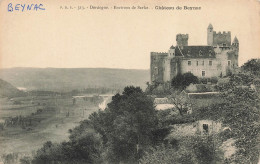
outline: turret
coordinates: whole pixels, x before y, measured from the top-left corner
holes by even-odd
[[[239,42],[236,36],[235,37],[232,43],[232,47],[236,49],[237,50],[239,50]]]
[[[169,58],[173,58],[175,55],[175,47],[172,45],[169,50],[168,52],[168,56]]]
[[[238,63],[239,49],[239,42],[236,36],[235,37],[233,41],[231,46],[234,54],[236,55],[234,57],[236,58],[232,61],[234,69],[235,72],[238,67]]]
[[[207,29],[207,45],[212,46],[213,46],[213,28],[212,24],[209,24],[208,28]]]
[[[238,47],[239,46],[239,42],[236,36],[235,35],[234,41],[233,39],[232,45]]]

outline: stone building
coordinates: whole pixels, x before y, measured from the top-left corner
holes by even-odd
[[[213,31],[213,26],[210,24],[207,29],[207,45],[197,46],[192,46],[188,45],[189,34],[176,34],[176,46],[171,46],[167,52],[151,52],[150,64],[151,82],[155,82],[162,83],[168,82],[179,73],[182,74],[187,72],[191,72],[196,76],[200,78],[209,78],[216,77],[225,76],[236,71],[238,67],[239,42],[236,36],[231,44],[231,32],[219,32]]]

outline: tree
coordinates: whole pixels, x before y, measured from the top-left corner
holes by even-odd
[[[189,73],[179,74],[177,76],[173,78],[171,83],[172,87],[176,88],[177,89],[182,90],[184,89],[192,83],[195,84],[199,82],[198,78],[192,74],[193,73],[187,72]]]
[[[57,163],[70,164],[72,163],[83,164],[101,163],[102,159],[101,155],[102,149],[102,145],[100,135],[94,132],[94,131],[91,127],[88,120],[87,121],[83,121],[79,126],[72,130],[70,130],[71,135],[69,136],[70,140],[66,142],[62,142],[61,144],[53,143],[49,141],[44,144],[43,147],[38,150],[32,161],[32,164],[47,164],[52,163],[56,164]]]
[[[177,150],[177,149],[170,145],[161,145],[154,148],[151,148],[151,150],[147,151],[143,157],[140,161],[141,164],[151,164],[155,163],[170,164],[174,163],[175,164],[191,164],[195,163],[196,160],[194,155],[192,154],[191,149],[187,149],[186,147],[181,147],[181,148]]]
[[[139,87],[130,86],[125,88],[122,94],[117,94],[112,97],[112,102],[108,104],[107,109],[91,114],[89,118],[93,124],[95,130],[102,135],[104,143],[107,148],[107,157],[110,162],[114,163],[125,162],[135,163],[141,156],[143,150],[148,146],[152,144],[153,137],[152,132],[156,127],[157,123],[156,112],[153,106],[152,100],[147,97]]]
[[[180,115],[182,116],[189,111],[192,110],[192,105],[193,105],[189,98],[188,99],[188,95],[183,92],[179,93],[180,92],[176,92],[172,93],[169,97],[168,95],[168,98],[171,104],[173,104],[175,108],[179,111]]]
[[[253,75],[260,76],[260,59],[252,59],[243,64],[242,69],[243,70],[247,72],[251,72]]]
[[[259,109],[260,109],[259,93],[255,90],[253,90],[250,86],[255,78],[251,75],[245,74],[238,74],[236,75],[232,75],[230,80],[228,84],[224,84],[223,86],[220,86],[221,95],[226,101],[226,105],[223,107],[225,112],[224,118],[223,122],[229,126],[232,130],[232,134],[236,140],[236,147],[240,150],[236,154],[236,160],[243,163],[249,163],[258,161],[259,153],[257,146],[258,141],[257,140],[260,129],[259,123],[260,119],[260,113]]]
[[[199,136],[190,136],[188,137],[184,137],[178,140],[178,142],[177,146],[169,143],[168,144],[164,144],[157,146],[146,152],[141,161],[142,164],[151,164],[155,163],[170,164],[174,163],[175,164],[192,164],[196,163],[203,164],[218,163],[222,163],[221,159],[219,157],[220,154],[215,153],[214,151],[219,151],[219,149],[213,147],[213,140],[212,136],[207,136],[203,137]]]

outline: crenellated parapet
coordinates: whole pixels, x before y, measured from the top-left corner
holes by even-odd
[[[151,55],[167,55],[169,53],[165,52],[151,52]]]
[[[230,46],[231,44],[231,33],[230,31],[226,31],[220,32],[213,31],[213,46],[218,46],[216,45],[223,46]]]
[[[176,35],[176,40],[179,39],[188,39],[189,38],[189,34],[180,34],[180,33]]]
[[[218,35],[231,35],[231,32],[229,31],[224,31],[220,32],[222,31],[215,32],[217,31],[213,31],[213,34]]]

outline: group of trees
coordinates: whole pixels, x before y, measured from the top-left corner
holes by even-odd
[[[221,94],[220,95],[224,101],[204,108],[200,108],[195,111],[196,119],[210,119],[222,122],[224,127],[229,127],[230,131],[228,134],[224,133],[222,135],[224,141],[231,138],[235,140],[235,145],[237,149],[236,153],[228,162],[243,163],[257,163],[259,157],[258,140],[260,129],[259,123],[260,119],[259,102],[259,94],[256,89],[252,88],[251,85],[255,77],[251,75],[244,73],[239,74],[235,74],[231,76],[229,82],[218,86],[218,88]]]
[[[243,71],[246,71],[252,73],[254,75],[259,77],[260,75],[260,59],[252,59],[247,62],[241,67]]]
[[[81,122],[79,126],[70,131],[69,141],[58,144],[50,142],[45,143],[42,148],[38,150],[32,161],[33,164],[60,163],[124,163],[156,163],[159,159],[163,163],[172,163],[173,161],[177,163],[192,163],[203,160],[204,152],[210,149],[204,141],[195,138],[189,139],[185,147],[179,147],[176,145],[177,141],[165,140],[165,138],[170,132],[172,122],[168,122],[165,118],[165,114],[169,115],[164,111],[155,111],[153,104],[152,99],[146,96],[144,92],[138,87],[131,87],[133,86],[125,88],[122,94],[117,94],[113,96],[112,101],[105,110],[92,113],[89,117],[89,119]],[[181,117],[185,117],[183,113]],[[204,144],[204,148],[200,146]]]
[[[102,136],[103,142],[107,150],[107,158],[110,162],[114,163],[121,162],[125,162],[133,163],[137,161],[140,157],[143,151],[149,145],[153,144],[153,132],[156,128],[157,124],[156,112],[153,106],[153,102],[147,97],[139,87],[126,87],[121,95],[117,94],[112,98],[112,102],[108,104],[108,108],[106,110],[97,112],[91,114],[89,118],[91,122],[93,122],[94,129]]]
[[[104,111],[100,110],[91,114],[88,120],[83,121],[78,127],[70,131],[70,139],[68,142],[64,142],[60,144],[54,144],[50,142],[46,143],[37,153],[33,160],[33,163],[102,163],[102,161],[107,161],[110,163],[136,163],[143,155],[146,150],[160,141],[168,134],[169,130],[161,128],[157,121],[159,121],[151,99],[147,97],[143,91],[138,87],[131,87],[133,86],[125,88],[122,94],[117,94],[113,96],[112,101]]]
[[[194,76],[192,73],[188,72],[189,73],[179,74],[173,78],[171,84],[173,88],[177,89],[182,90],[184,89],[192,83],[195,84],[197,84],[199,81],[198,77]]]
[[[223,123],[230,127],[232,129],[231,133],[236,141],[236,147],[239,148],[235,158],[236,162],[247,163],[253,162],[257,163],[259,155],[259,151],[257,147],[258,145],[258,140],[260,129],[259,123],[260,119],[260,110],[259,112],[260,107],[259,94],[256,89],[251,87],[251,84],[253,84],[254,77],[255,76],[241,73],[243,74],[236,74],[231,76],[229,83],[219,86],[221,92],[223,97],[226,101],[225,104],[220,104],[219,107],[222,111]]]
[[[188,73],[180,74],[173,78],[170,83],[161,83],[154,81],[152,85],[151,86],[148,82],[146,92],[147,94],[164,95],[164,96],[167,95],[171,94],[171,90],[176,90],[181,91],[183,90],[192,83],[195,84],[199,83],[199,79],[191,73],[189,71]],[[207,82],[207,79],[206,80]]]
[[[59,144],[50,142],[50,141],[46,142],[41,149],[38,150],[33,160],[32,159],[32,164],[47,164],[51,163],[56,164],[84,164],[101,163],[102,161],[101,155],[102,149],[102,143],[99,135],[92,130],[89,125],[88,121],[86,121],[81,123],[81,125],[71,132],[70,139],[68,142],[63,142]]]
[[[151,150],[145,153],[143,157],[140,161],[140,163],[145,164],[153,164],[155,163],[170,164],[174,163],[179,164],[192,164],[197,163],[202,164],[221,163],[218,156],[215,152],[215,148],[213,146],[213,137],[211,136],[204,137],[198,136],[192,136],[188,137],[185,137],[176,142],[180,142],[179,145],[171,144],[164,144],[151,148]]]

